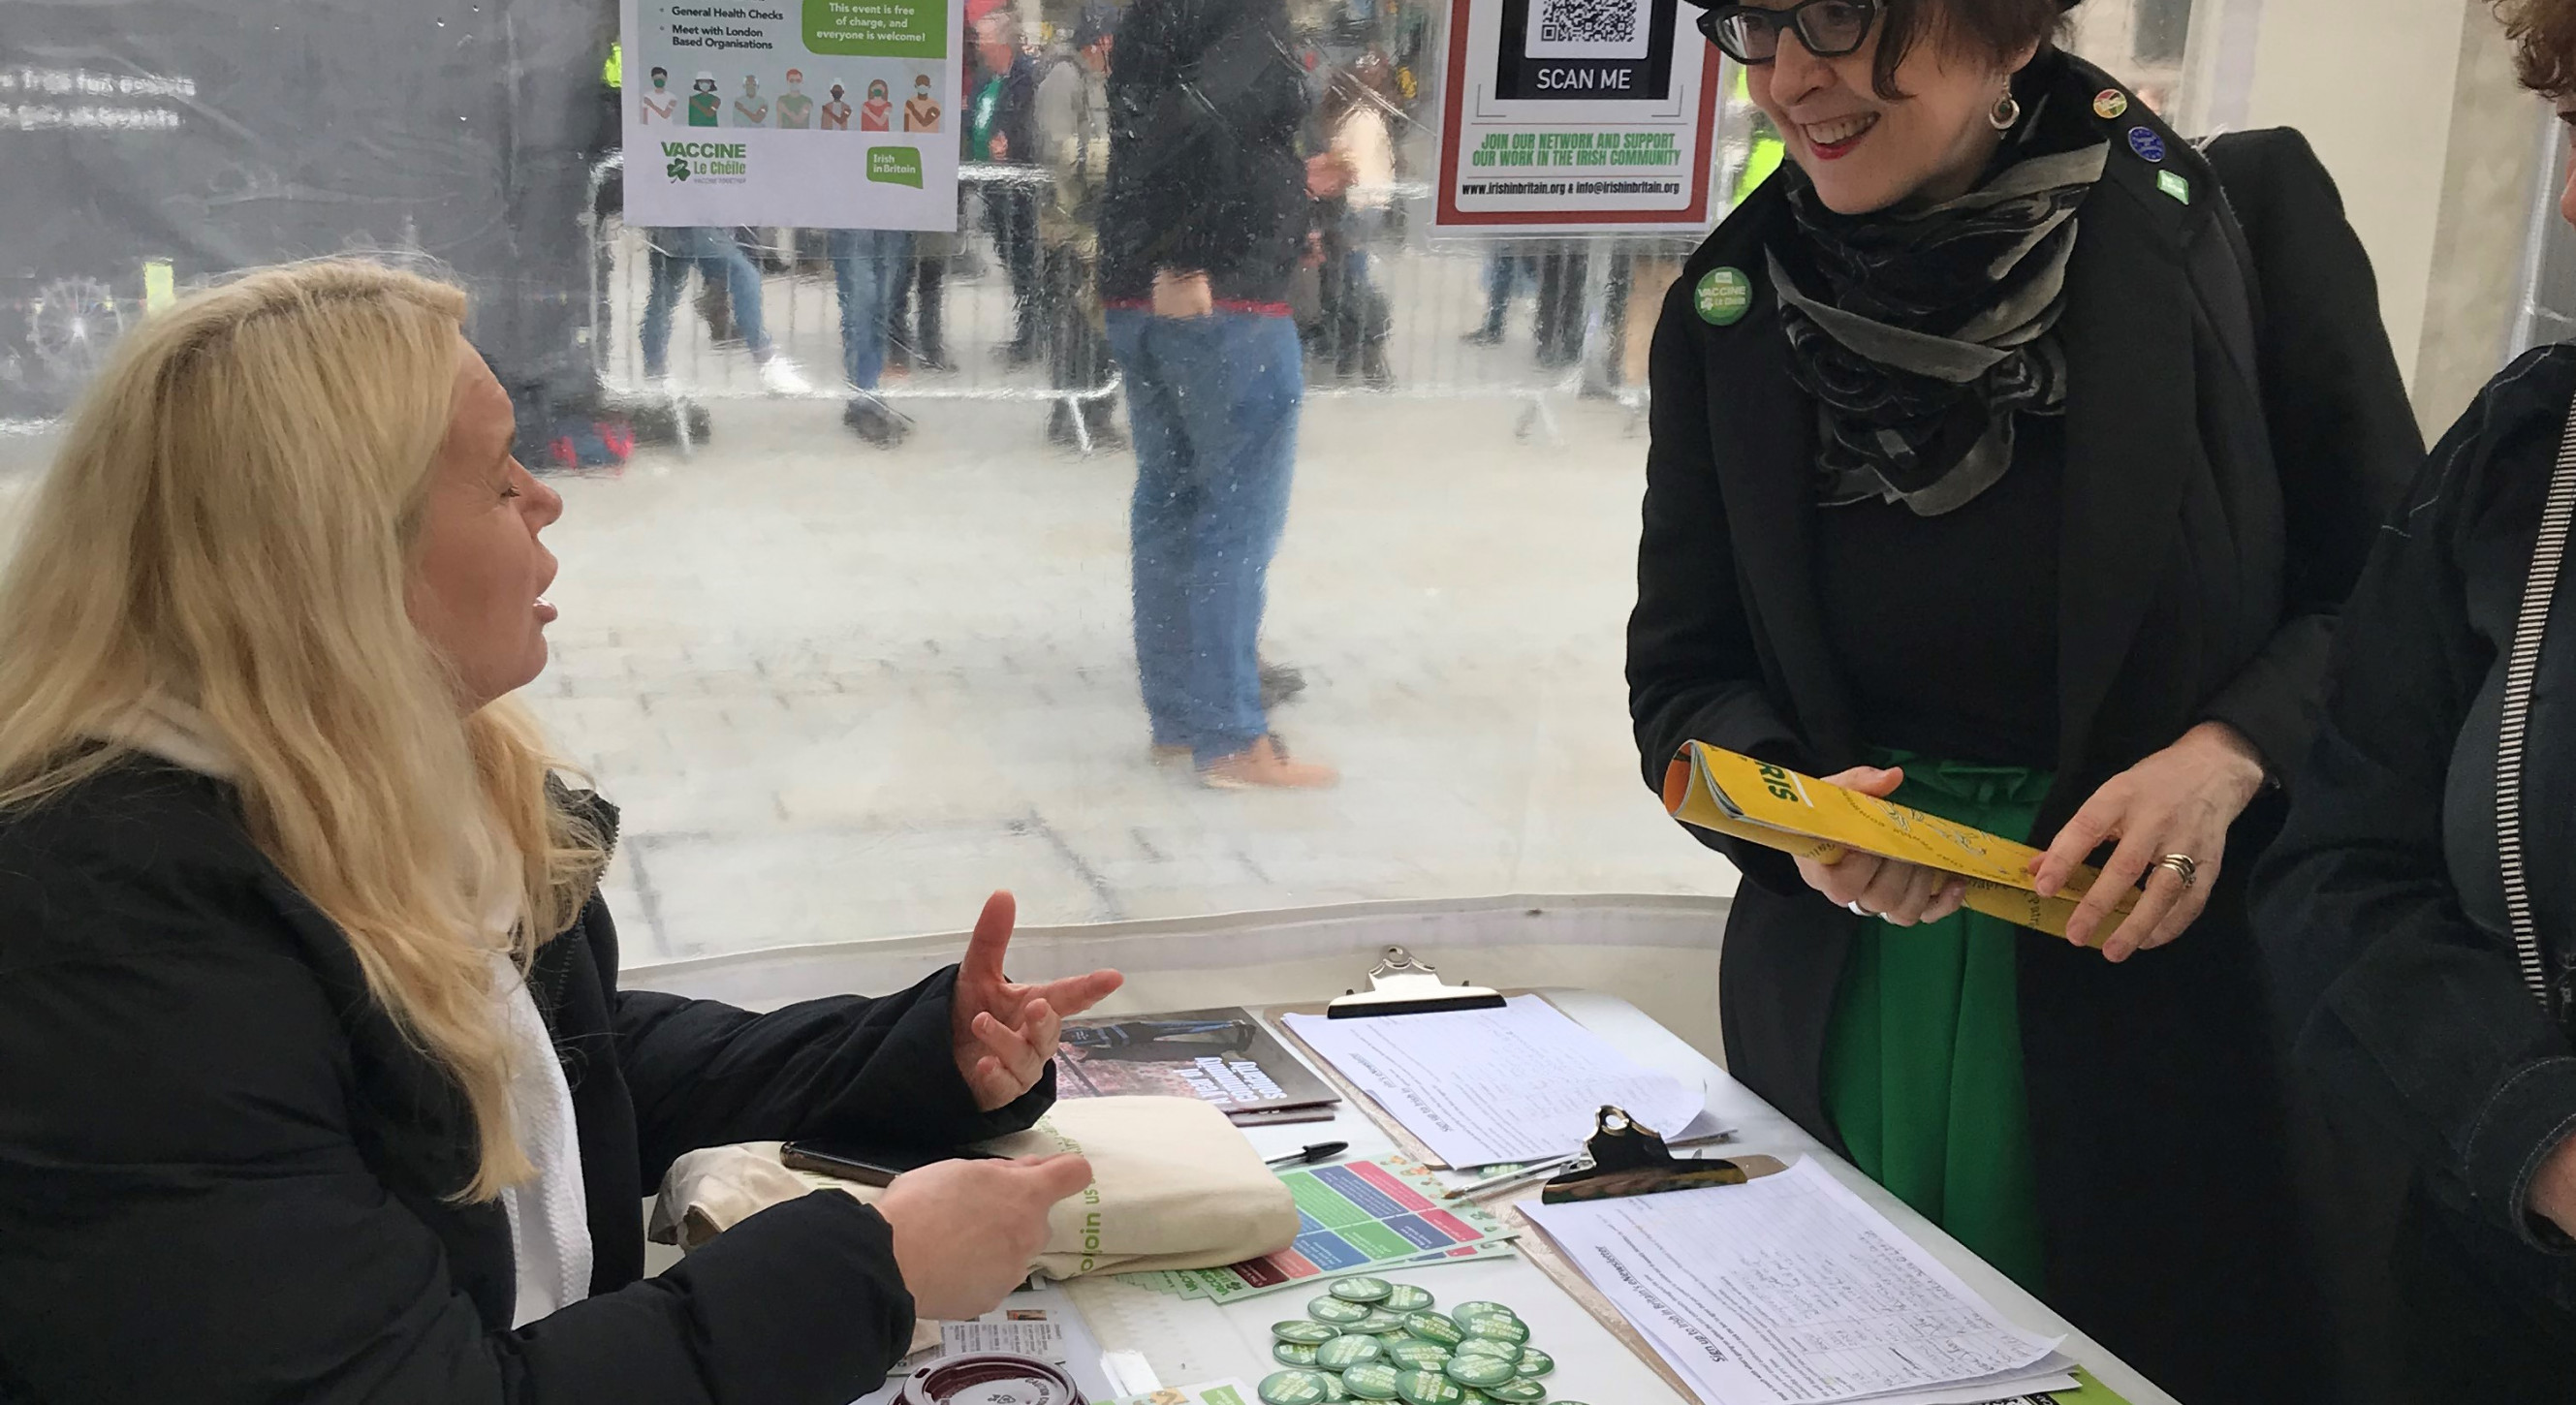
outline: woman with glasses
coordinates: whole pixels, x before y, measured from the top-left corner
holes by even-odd
[[[2051,893],[2088,859],[2106,871],[2061,941],[1961,910],[1962,888],[1932,872],[1855,855],[1830,867],[1714,840],[1745,873],[1726,932],[1722,1009],[1730,1071],[1966,1244],[2193,1405],[2332,1396],[2315,1373],[2286,1124],[2241,876],[2280,820],[2279,770],[2305,754],[2333,622],[2386,506],[2423,456],[2362,252],[2328,176],[2295,132],[2251,133],[2197,151],[2115,79],[2060,49],[2060,0],[1772,0],[1708,8],[1700,28],[1748,73],[1750,98],[1782,131],[1792,163],[1745,200],[1686,265],[1658,326],[1638,601],[1628,635],[1632,713],[1650,786],[1692,739],[1744,752],[2046,849],[2034,881]],[[2144,882],[2134,913],[2113,928],[2107,905]]]

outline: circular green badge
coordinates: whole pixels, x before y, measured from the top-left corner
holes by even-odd
[[[1550,1354],[1532,1346],[1521,1352],[1516,1363],[1517,1374],[1521,1377],[1534,1379],[1546,1376],[1555,1369],[1555,1362]]]
[[[1391,1284],[1389,1293],[1380,1306],[1399,1313],[1427,1310],[1435,1304],[1434,1295],[1426,1289],[1410,1284]]]
[[[1384,1279],[1366,1276],[1356,1276],[1337,1280],[1331,1284],[1329,1291],[1333,1296],[1349,1302],[1364,1304],[1373,1304],[1384,1300],[1392,1294],[1392,1285]]]
[[[1274,1359],[1282,1365],[1294,1368],[1311,1368],[1318,1365],[1320,1348],[1316,1345],[1285,1341],[1274,1342],[1273,1351]]]
[[[1485,1392],[1472,1388],[1461,1388],[1461,1405],[1491,1405],[1492,1398]]]
[[[1697,284],[1694,295],[1694,307],[1700,317],[1712,326],[1729,326],[1739,321],[1752,309],[1753,291],[1751,280],[1742,270],[1729,266],[1709,270]]]
[[[1466,1337],[1456,1320],[1437,1312],[1427,1310],[1409,1314],[1406,1319],[1406,1328],[1410,1334],[1420,1339],[1436,1343],[1446,1348],[1455,1348]]]
[[[1324,1405],[1328,1394],[1325,1376],[1311,1370],[1287,1370],[1272,1374],[1259,1383],[1256,1392],[1265,1405]]]
[[[1382,1305],[1370,1310],[1365,1318],[1345,1329],[1346,1333],[1377,1335],[1402,1332],[1404,1328],[1404,1313],[1400,1311],[1388,1311]]]
[[[1347,1389],[1338,1375],[1328,1372],[1321,1373],[1326,1386],[1326,1405],[1339,1405],[1350,1398]]]
[[[1444,1374],[1425,1371],[1402,1372],[1396,1379],[1397,1395],[1409,1405],[1462,1405],[1463,1395],[1461,1387]]]
[[[1416,1338],[1407,1337],[1404,1342],[1388,1347],[1384,1354],[1386,1359],[1402,1369],[1421,1370],[1441,1370],[1452,1355],[1449,1350],[1436,1343]]]
[[[1374,1362],[1354,1366],[1342,1373],[1342,1383],[1352,1396],[1364,1400],[1387,1400],[1396,1398],[1399,1373],[1393,1366]]]
[[[1482,1389],[1507,1383],[1516,1377],[1516,1362],[1480,1354],[1462,1354],[1453,1357],[1445,1366],[1445,1374],[1459,1385]]]
[[[1375,1361],[1384,1354],[1385,1349],[1376,1337],[1364,1335],[1344,1335],[1324,1344],[1316,1349],[1316,1365],[1327,1370],[1343,1371],[1353,1366]]]
[[[1458,1303],[1450,1311],[1450,1315],[1462,1324],[1471,1319],[1488,1316],[1517,1317],[1516,1313],[1508,1307],[1497,1302],[1478,1300]]]
[[[1547,1389],[1535,1380],[1521,1378],[1489,1389],[1485,1392],[1494,1400],[1502,1402],[1506,1405],[1535,1405],[1547,1399]]]
[[[1346,1327],[1362,1322],[1369,1316],[1370,1308],[1332,1296],[1325,1296],[1312,1300],[1307,1307],[1308,1315],[1319,1322]]]
[[[1480,1337],[1469,1337],[1456,1348],[1455,1354],[1489,1356],[1508,1362],[1516,1363],[1521,1349],[1514,1344]]]
[[[1527,1326],[1516,1317],[1489,1315],[1475,1318],[1462,1325],[1467,1337],[1503,1342],[1518,1346],[1527,1342],[1530,1334]]]
[[[1275,1341],[1319,1346],[1334,1339],[1339,1333],[1332,1326],[1309,1319],[1298,1319],[1274,1323],[1271,1328]]]

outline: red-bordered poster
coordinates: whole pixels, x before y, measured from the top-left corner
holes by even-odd
[[[1687,20],[1696,11],[1676,0],[1451,0],[1442,95],[1435,233],[1528,235],[1611,229],[1701,229],[1709,226],[1720,57]]]

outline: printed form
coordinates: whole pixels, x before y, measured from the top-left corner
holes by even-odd
[[[2073,1384],[2054,1342],[2015,1329],[1952,1273],[1811,1160],[1743,1185],[1669,1192],[1624,1199],[1521,1206],[1709,1405],[1784,1405],[1788,1402],[1983,1400]]]
[[[1595,1130],[1598,1111],[1605,1104],[1623,1107],[1637,1124],[1670,1138],[1679,1136],[1705,1108],[1704,1092],[1634,1062],[1538,996],[1516,996],[1502,1008],[1346,1019],[1291,1014],[1284,1018],[1300,1039],[1394,1116],[1447,1166],[1458,1169],[1563,1156],[1580,1150]]]

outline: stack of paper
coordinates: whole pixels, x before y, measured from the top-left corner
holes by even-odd
[[[1669,1192],[1624,1199],[1522,1207],[1708,1405],[1809,1405],[1866,1400],[1878,1405],[1958,1405],[2075,1386],[2071,1362],[2048,1341],[2015,1328],[1947,1269],[1811,1160],[1786,1171],[1738,1186]]]
[[[1603,1104],[1622,1106],[1640,1126],[1676,1138],[1706,1107],[1703,1092],[1637,1064],[1537,996],[1520,996],[1495,1009],[1342,1019],[1297,1015],[1284,1017],[1298,1037],[1390,1113],[1446,1165],[1457,1169],[1562,1156],[1583,1149]]]
[[[1162,1293],[1225,1302],[1322,1282],[1333,1277],[1421,1264],[1507,1256],[1516,1231],[1481,1206],[1441,1200],[1441,1189],[1429,1170],[1405,1158],[1387,1157],[1281,1172],[1300,1212],[1301,1229],[1292,1246],[1257,1259],[1214,1269],[1160,1271],[1120,1275],[1121,1281]]]

